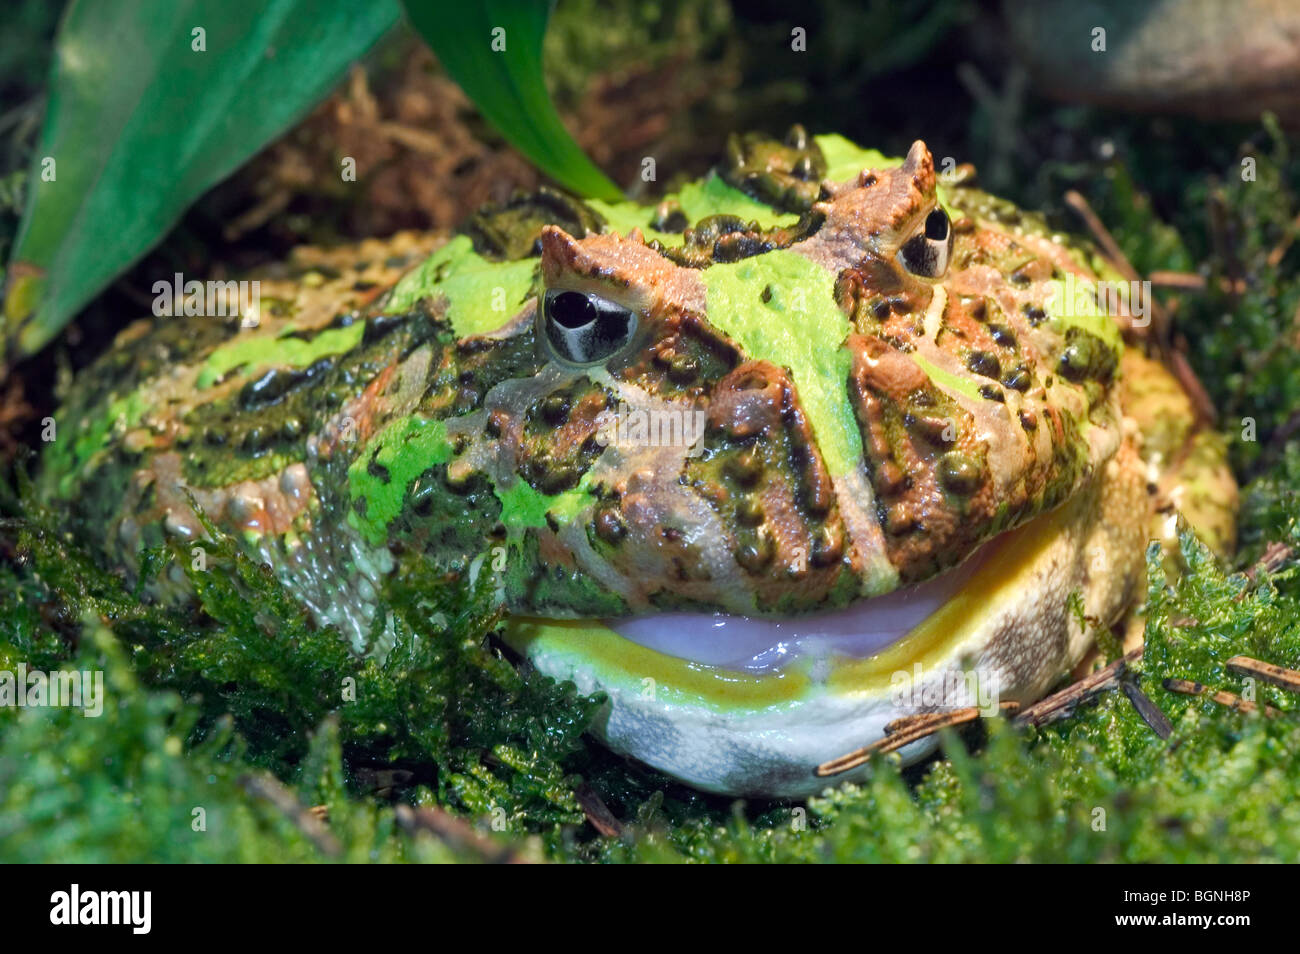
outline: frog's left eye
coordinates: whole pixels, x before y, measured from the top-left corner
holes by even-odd
[[[557,358],[571,364],[588,365],[605,360],[621,349],[634,336],[637,326],[637,315],[632,310],[596,295],[564,290],[550,289],[545,292],[542,304],[542,318],[546,337]]]
[[[946,272],[952,247],[953,232],[947,213],[940,207],[936,207],[926,218],[923,229],[906,241],[899,250],[899,257],[905,267],[915,275],[928,278],[939,278]]]

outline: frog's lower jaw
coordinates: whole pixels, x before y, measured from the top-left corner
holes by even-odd
[[[746,796],[801,797],[817,793],[833,780],[815,775],[816,766],[882,737],[887,722],[924,711],[976,704],[994,710],[1001,701],[1029,702],[1083,657],[1090,639],[1070,603],[1076,592],[1088,617],[1113,622],[1131,603],[1143,575],[1148,503],[1134,453],[1126,444],[1092,483],[1063,506],[995,540],[976,567],[965,567],[941,606],[899,638],[873,654],[857,658],[839,652],[807,655],[768,671],[713,665],[648,648],[599,622],[513,618],[506,639],[548,676],[574,681],[581,692],[605,691],[609,700],[592,728],[609,746],[704,790]],[[905,763],[924,757],[935,745],[932,737],[899,750]],[[863,629],[878,630],[879,608],[867,600],[852,611],[863,614]]]

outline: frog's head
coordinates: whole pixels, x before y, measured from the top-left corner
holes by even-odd
[[[803,193],[785,181],[829,163],[815,144],[817,163],[790,155],[779,188],[740,190],[715,177],[671,210],[674,215],[704,194],[750,208],[784,194],[799,216],[769,209],[766,225],[717,214],[676,235],[663,231],[664,207],[620,234],[567,220],[540,229],[538,283],[523,307],[504,327],[463,338],[432,379],[451,457],[411,489],[439,503],[424,510],[456,525],[422,537],[431,551],[496,552],[515,645],[544,670],[612,697],[601,730],[613,745],[703,787],[735,792],[802,794],[820,786],[811,766],[878,736],[886,721],[917,710],[899,703],[899,686],[940,687],[936,705],[984,701],[974,684],[1009,701],[1038,693],[1082,652],[1085,640],[1070,594],[1092,618],[1112,620],[1127,601],[1141,564],[1146,499],[1122,439],[1115,377],[1121,343],[1114,321],[1067,299],[1069,284],[1093,278],[1082,254],[983,192],[938,186],[932,155],[917,141],[901,163],[882,161]],[[606,208],[605,215],[627,223],[632,211]]]

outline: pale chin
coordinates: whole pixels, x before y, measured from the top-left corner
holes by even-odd
[[[603,621],[604,625],[630,641],[655,651],[703,665],[758,674],[775,672],[799,658],[827,659],[836,656],[860,659],[871,657],[897,642],[949,600],[981,566],[999,541],[995,540],[982,545],[965,563],[932,579],[834,611],[784,618],[765,618],[723,614],[669,613]]]

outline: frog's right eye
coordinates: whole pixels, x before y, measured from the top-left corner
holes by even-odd
[[[637,315],[632,310],[596,295],[564,290],[550,289],[545,292],[542,303],[542,321],[546,338],[556,358],[563,362],[578,365],[591,365],[605,360],[621,349],[634,336],[637,326]]]

